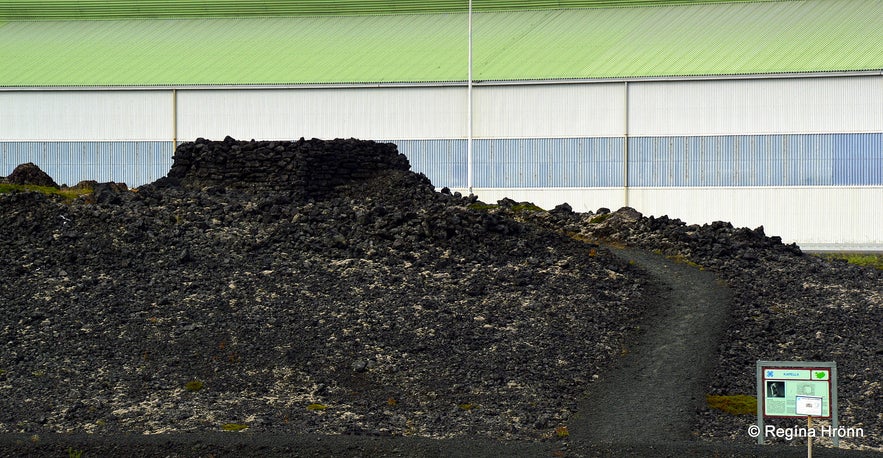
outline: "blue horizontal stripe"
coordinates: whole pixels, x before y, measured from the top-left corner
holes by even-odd
[[[809,134],[682,137],[630,137],[629,150],[629,185],[638,187],[774,186],[883,185],[883,133],[863,134]]]
[[[883,186],[883,133],[805,134],[680,137],[629,137],[629,187],[791,186]],[[624,138],[595,138],[499,139],[478,139],[474,141],[474,186],[484,188],[623,187]],[[27,162],[34,162],[58,182],[72,185],[82,180],[126,182],[129,186],[140,186],[166,175],[171,166],[172,142],[81,142],[0,142],[0,175],[8,175],[16,165]],[[392,140],[408,158],[414,171],[424,173],[438,187],[464,188],[468,186],[467,142],[463,139],[437,139],[433,140]]]
[[[172,164],[173,149],[171,141],[119,141],[97,142],[82,141],[70,142],[29,142],[0,142],[0,174],[7,177],[18,164],[31,162],[37,165],[58,183],[72,186],[83,180],[94,180],[100,182],[116,181],[133,187],[152,182],[167,174]]]

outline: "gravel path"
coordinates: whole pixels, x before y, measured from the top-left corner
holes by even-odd
[[[571,425],[575,438],[584,437],[593,442],[639,443],[690,439],[695,413],[704,406],[704,388],[707,383],[707,375],[715,362],[717,343],[730,314],[730,292],[720,284],[714,274],[643,251],[631,249],[617,249],[613,252],[628,262],[636,264],[651,274],[661,287],[655,304],[642,328],[646,330],[633,347],[624,349],[620,367],[610,372],[597,384],[591,386],[589,397],[581,405],[578,422]]]

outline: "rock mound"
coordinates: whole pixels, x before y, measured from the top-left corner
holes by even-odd
[[[22,185],[31,185],[44,186],[58,188],[58,184],[47,174],[36,165],[32,163],[27,163],[18,165],[6,179],[7,183]]]
[[[222,141],[211,141],[201,138],[193,142],[180,145],[175,152],[172,166],[167,179],[195,189],[217,186],[260,191],[290,191],[309,197],[324,196],[338,186],[374,177],[380,172],[389,170],[408,171],[410,166],[406,157],[398,152],[395,144],[351,139],[325,141],[316,139],[292,141],[238,141],[228,136]]]
[[[0,340],[7,350],[0,355],[0,383],[10,387],[0,399],[0,432],[61,432],[128,433],[219,430],[226,424],[246,425],[251,432],[306,432],[445,437],[464,435],[533,440],[554,439],[588,383],[614,361],[645,307],[646,282],[640,272],[600,249],[472,207],[473,199],[435,191],[427,178],[407,170],[407,163],[391,145],[356,141],[239,142],[228,138],[221,142],[200,141],[180,146],[168,177],[134,192],[106,193],[110,198],[67,203],[34,192],[0,195],[0,279]]]

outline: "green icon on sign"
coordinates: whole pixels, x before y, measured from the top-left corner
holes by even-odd
[[[820,379],[824,379],[825,378],[827,374],[826,372],[818,371],[815,373],[816,378]]]

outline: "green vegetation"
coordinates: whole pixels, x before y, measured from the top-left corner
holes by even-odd
[[[328,406],[321,404],[317,403],[313,403],[306,406],[307,410],[312,411],[322,411],[327,410]]]
[[[81,196],[90,194],[92,191],[88,189],[76,188],[56,188],[49,186],[23,185],[5,183],[1,183],[0,186],[0,194],[16,192],[37,192],[48,195],[58,195],[69,201],[73,200]]]
[[[498,205],[494,204],[488,204],[478,201],[473,203],[469,204],[467,208],[471,209],[471,210],[486,211],[498,208]]]
[[[555,429],[555,433],[558,438],[563,439],[569,437],[569,431],[567,427],[568,426],[560,426]]]
[[[613,213],[603,213],[605,214],[600,214],[591,218],[589,222],[591,223],[589,224],[598,224],[604,221],[613,215],[611,214]]]
[[[470,403],[463,403],[458,405],[459,409],[462,410],[468,411],[477,408],[477,405]]]
[[[526,212],[544,212],[545,210],[538,206],[532,203],[528,202],[523,202],[512,206],[512,211],[517,213]]]
[[[509,210],[510,210],[514,213],[535,212],[544,212],[545,210],[535,204],[528,202],[521,202],[515,204],[510,207],[502,207]],[[469,204],[467,208],[480,211],[489,211],[494,209],[501,208],[501,206],[497,204],[488,204],[477,200],[476,202]]]
[[[706,400],[709,407],[718,410],[735,415],[757,415],[757,399],[755,396],[743,395],[706,395]]]
[[[83,450],[75,450],[71,447],[69,447],[68,452],[69,458],[80,458],[83,456],[84,452]]]
[[[816,255],[828,260],[840,260],[848,262],[848,263],[865,267],[872,267],[879,270],[883,270],[883,253],[871,253],[867,254],[861,253],[822,253]]]
[[[691,260],[685,256],[681,254],[671,256],[667,256],[667,258],[681,264],[684,264],[699,270],[704,270],[704,266],[701,265]]]
[[[222,431],[241,431],[248,428],[248,425],[244,424],[232,423],[226,423],[221,426]]]
[[[197,380],[193,380],[188,382],[185,384],[185,389],[190,392],[195,392],[199,391],[204,387],[204,383],[201,381]]]

